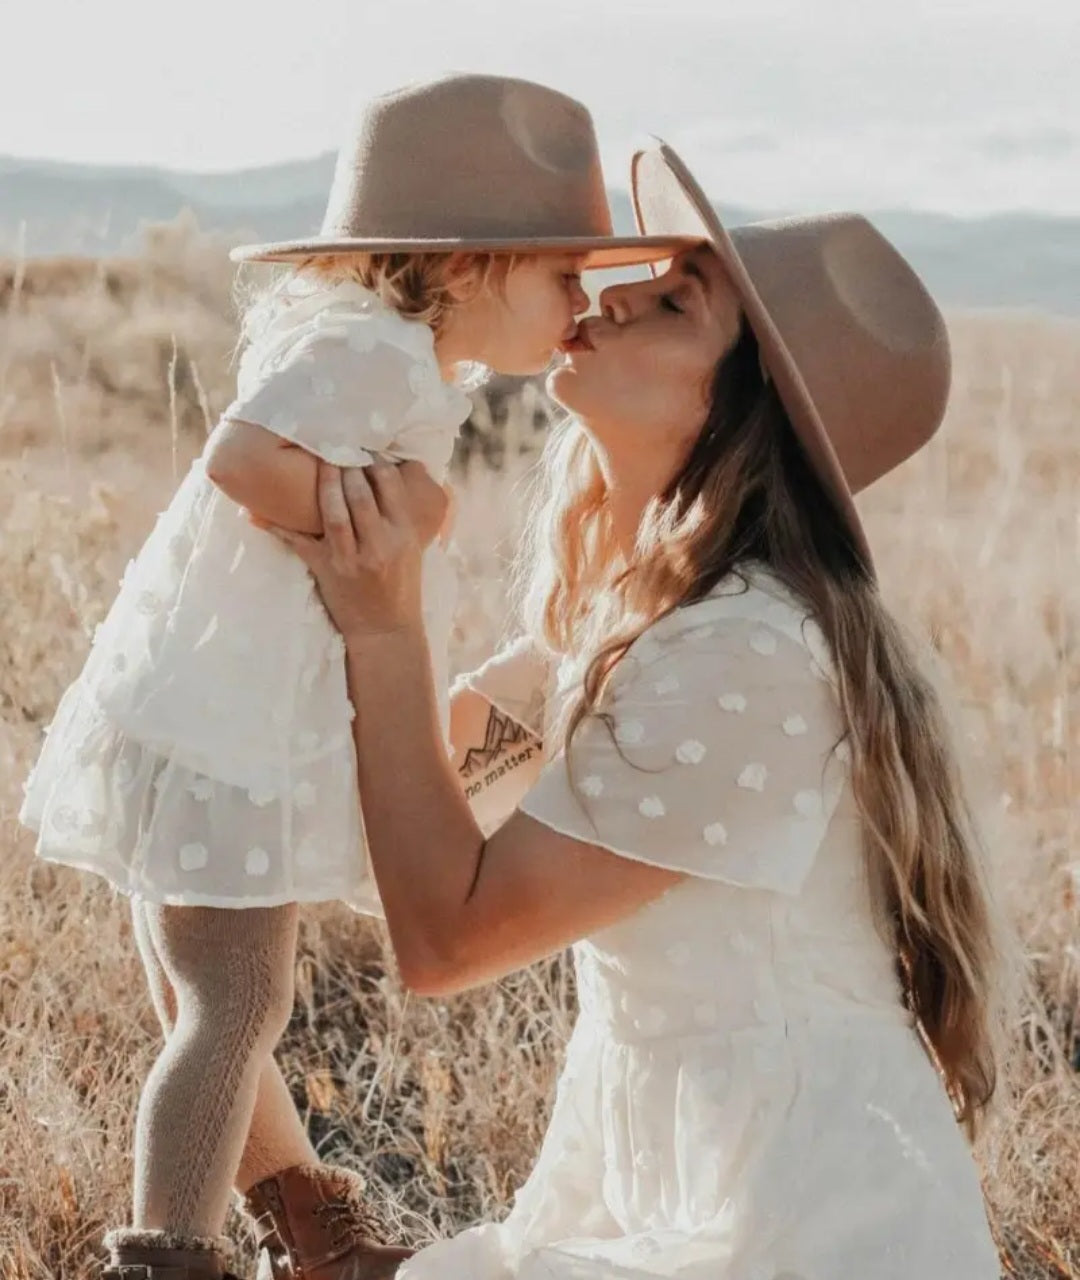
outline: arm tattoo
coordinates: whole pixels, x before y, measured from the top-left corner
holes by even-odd
[[[532,757],[540,748],[539,742],[528,730],[491,705],[483,745],[466,749],[459,772],[466,783],[466,797],[471,798]]]

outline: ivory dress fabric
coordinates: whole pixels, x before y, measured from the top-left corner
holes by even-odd
[[[201,457],[193,465],[127,573],[79,677],[65,693],[25,790],[21,820],[38,831],[39,856],[100,873],[124,892],[162,903],[226,907],[267,906],[297,901],[343,900],[362,910],[380,911],[363,839],[342,645],[303,563],[271,535],[252,526],[239,508],[208,479]],[[336,465],[366,465],[377,457],[419,459],[440,482],[471,401],[441,378],[430,328],[403,319],[358,285],[345,284],[292,298],[240,363],[237,398],[223,416],[256,423]],[[424,554],[424,618],[439,691],[447,689],[447,650],[456,594],[453,568],[436,544]]]
[[[568,786],[566,758],[555,753],[520,808],[553,829],[633,859],[687,872],[687,879],[638,913],[573,946],[581,1006],[540,1156],[505,1222],[478,1227],[422,1251],[398,1273],[403,1280],[996,1280],[999,1272],[974,1163],[940,1081],[902,1004],[892,953],[873,925],[828,651],[818,627],[772,577],[757,573],[724,581],[710,596],[659,621],[636,642],[617,669],[603,707],[613,716],[614,738],[599,719],[584,723],[570,756],[582,804]],[[540,700],[546,667],[526,641],[497,657],[465,680],[508,714],[538,731],[537,707],[559,708],[581,679],[565,664]]]

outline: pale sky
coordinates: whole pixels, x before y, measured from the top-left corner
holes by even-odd
[[[212,170],[245,167],[336,148],[357,101],[395,85],[452,70],[484,70],[539,79],[584,100],[596,116],[609,182],[625,186],[626,157],[647,132],[661,135],[678,148],[715,198],[762,208],[910,206],[964,213],[1023,208],[1080,215],[1080,0],[556,0],[276,0],[189,0],[163,7],[146,0],[13,0],[0,91],[0,154]]]

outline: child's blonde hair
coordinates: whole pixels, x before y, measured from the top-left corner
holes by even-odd
[[[462,252],[449,252],[320,254],[297,260],[268,284],[241,295],[241,346],[251,345],[296,292],[298,283],[307,283],[312,291],[351,281],[373,292],[382,302],[404,318],[427,324],[438,337],[451,311],[474,300],[487,290],[503,291],[510,273],[529,255]]]

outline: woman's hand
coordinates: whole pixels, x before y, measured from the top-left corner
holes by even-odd
[[[325,606],[347,644],[366,638],[422,629],[421,582],[422,541],[412,517],[403,472],[407,465],[377,464],[365,469],[341,469],[319,460],[317,494],[324,534],[321,538],[275,527],[269,529],[300,556],[315,578]],[[443,493],[443,510],[437,512],[433,503],[431,538],[445,514],[445,491],[431,479],[430,484]]]

